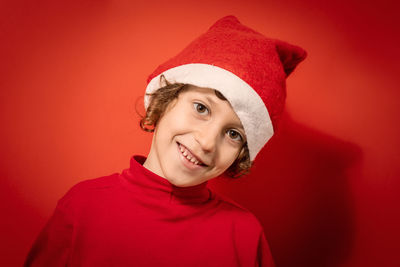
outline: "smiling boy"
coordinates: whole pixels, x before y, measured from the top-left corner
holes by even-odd
[[[143,166],[166,179],[176,186],[191,186],[200,184],[221,174],[232,165],[246,141],[243,127],[239,119],[228,102],[217,97],[215,90],[188,85],[186,90],[179,95],[169,106],[155,128],[151,149]]]
[[[274,266],[273,259],[261,225],[249,211],[211,191],[207,186],[207,181],[224,173],[234,177],[248,171],[253,160],[273,134],[284,105],[286,78],[307,55],[303,49],[278,40],[270,39],[243,25],[232,15],[219,20],[205,33],[195,40],[180,53],[161,65],[149,76],[145,100],[146,114],[140,123],[142,129],[154,132],[151,148],[147,158],[136,156],[132,157],[130,168],[116,174],[82,182],[76,185],[60,200],[52,217],[37,239],[26,260],[25,266],[204,266],[210,267],[259,266]]]

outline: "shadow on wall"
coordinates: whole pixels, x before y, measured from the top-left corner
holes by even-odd
[[[47,220],[31,203],[27,202],[17,186],[13,184],[12,180],[8,179],[11,175],[5,171],[6,167],[0,166],[0,186],[1,190],[0,199],[0,208],[2,216],[0,223],[0,234],[1,238],[0,249],[0,266],[22,266],[29,249],[32,245],[34,239],[38,234],[38,229],[42,228]]]
[[[338,139],[294,122],[286,112],[282,119],[278,132],[270,141],[257,157],[250,175],[236,180],[217,179],[210,183],[210,187],[233,199],[252,211],[262,223],[276,263],[277,267],[296,266],[336,266],[346,261],[351,252],[354,228],[353,209],[353,201],[348,181],[359,170],[358,166],[362,155],[361,150],[358,146]]]

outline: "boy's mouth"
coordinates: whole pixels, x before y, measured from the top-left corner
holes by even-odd
[[[195,165],[203,166],[206,167],[207,165],[205,164],[197,157],[187,148],[183,145],[178,142],[177,142],[179,149],[180,150],[182,155],[190,162]]]

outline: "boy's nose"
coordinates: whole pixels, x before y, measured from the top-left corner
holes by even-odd
[[[200,145],[203,151],[207,153],[213,152],[215,151],[219,136],[220,136],[219,131],[218,131],[212,127],[204,127],[200,129],[198,129],[198,130],[195,137],[196,140]]]

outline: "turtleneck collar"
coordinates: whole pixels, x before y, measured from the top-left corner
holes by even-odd
[[[192,204],[202,204],[213,198],[212,192],[208,189],[207,182],[198,185],[186,187],[179,187],[172,184],[166,179],[152,172],[144,167],[143,164],[145,162],[146,158],[142,156],[132,156],[130,163],[130,168],[123,171],[122,175],[125,185],[127,186],[137,194],[146,197],[154,198],[153,200],[167,201],[171,203]]]

